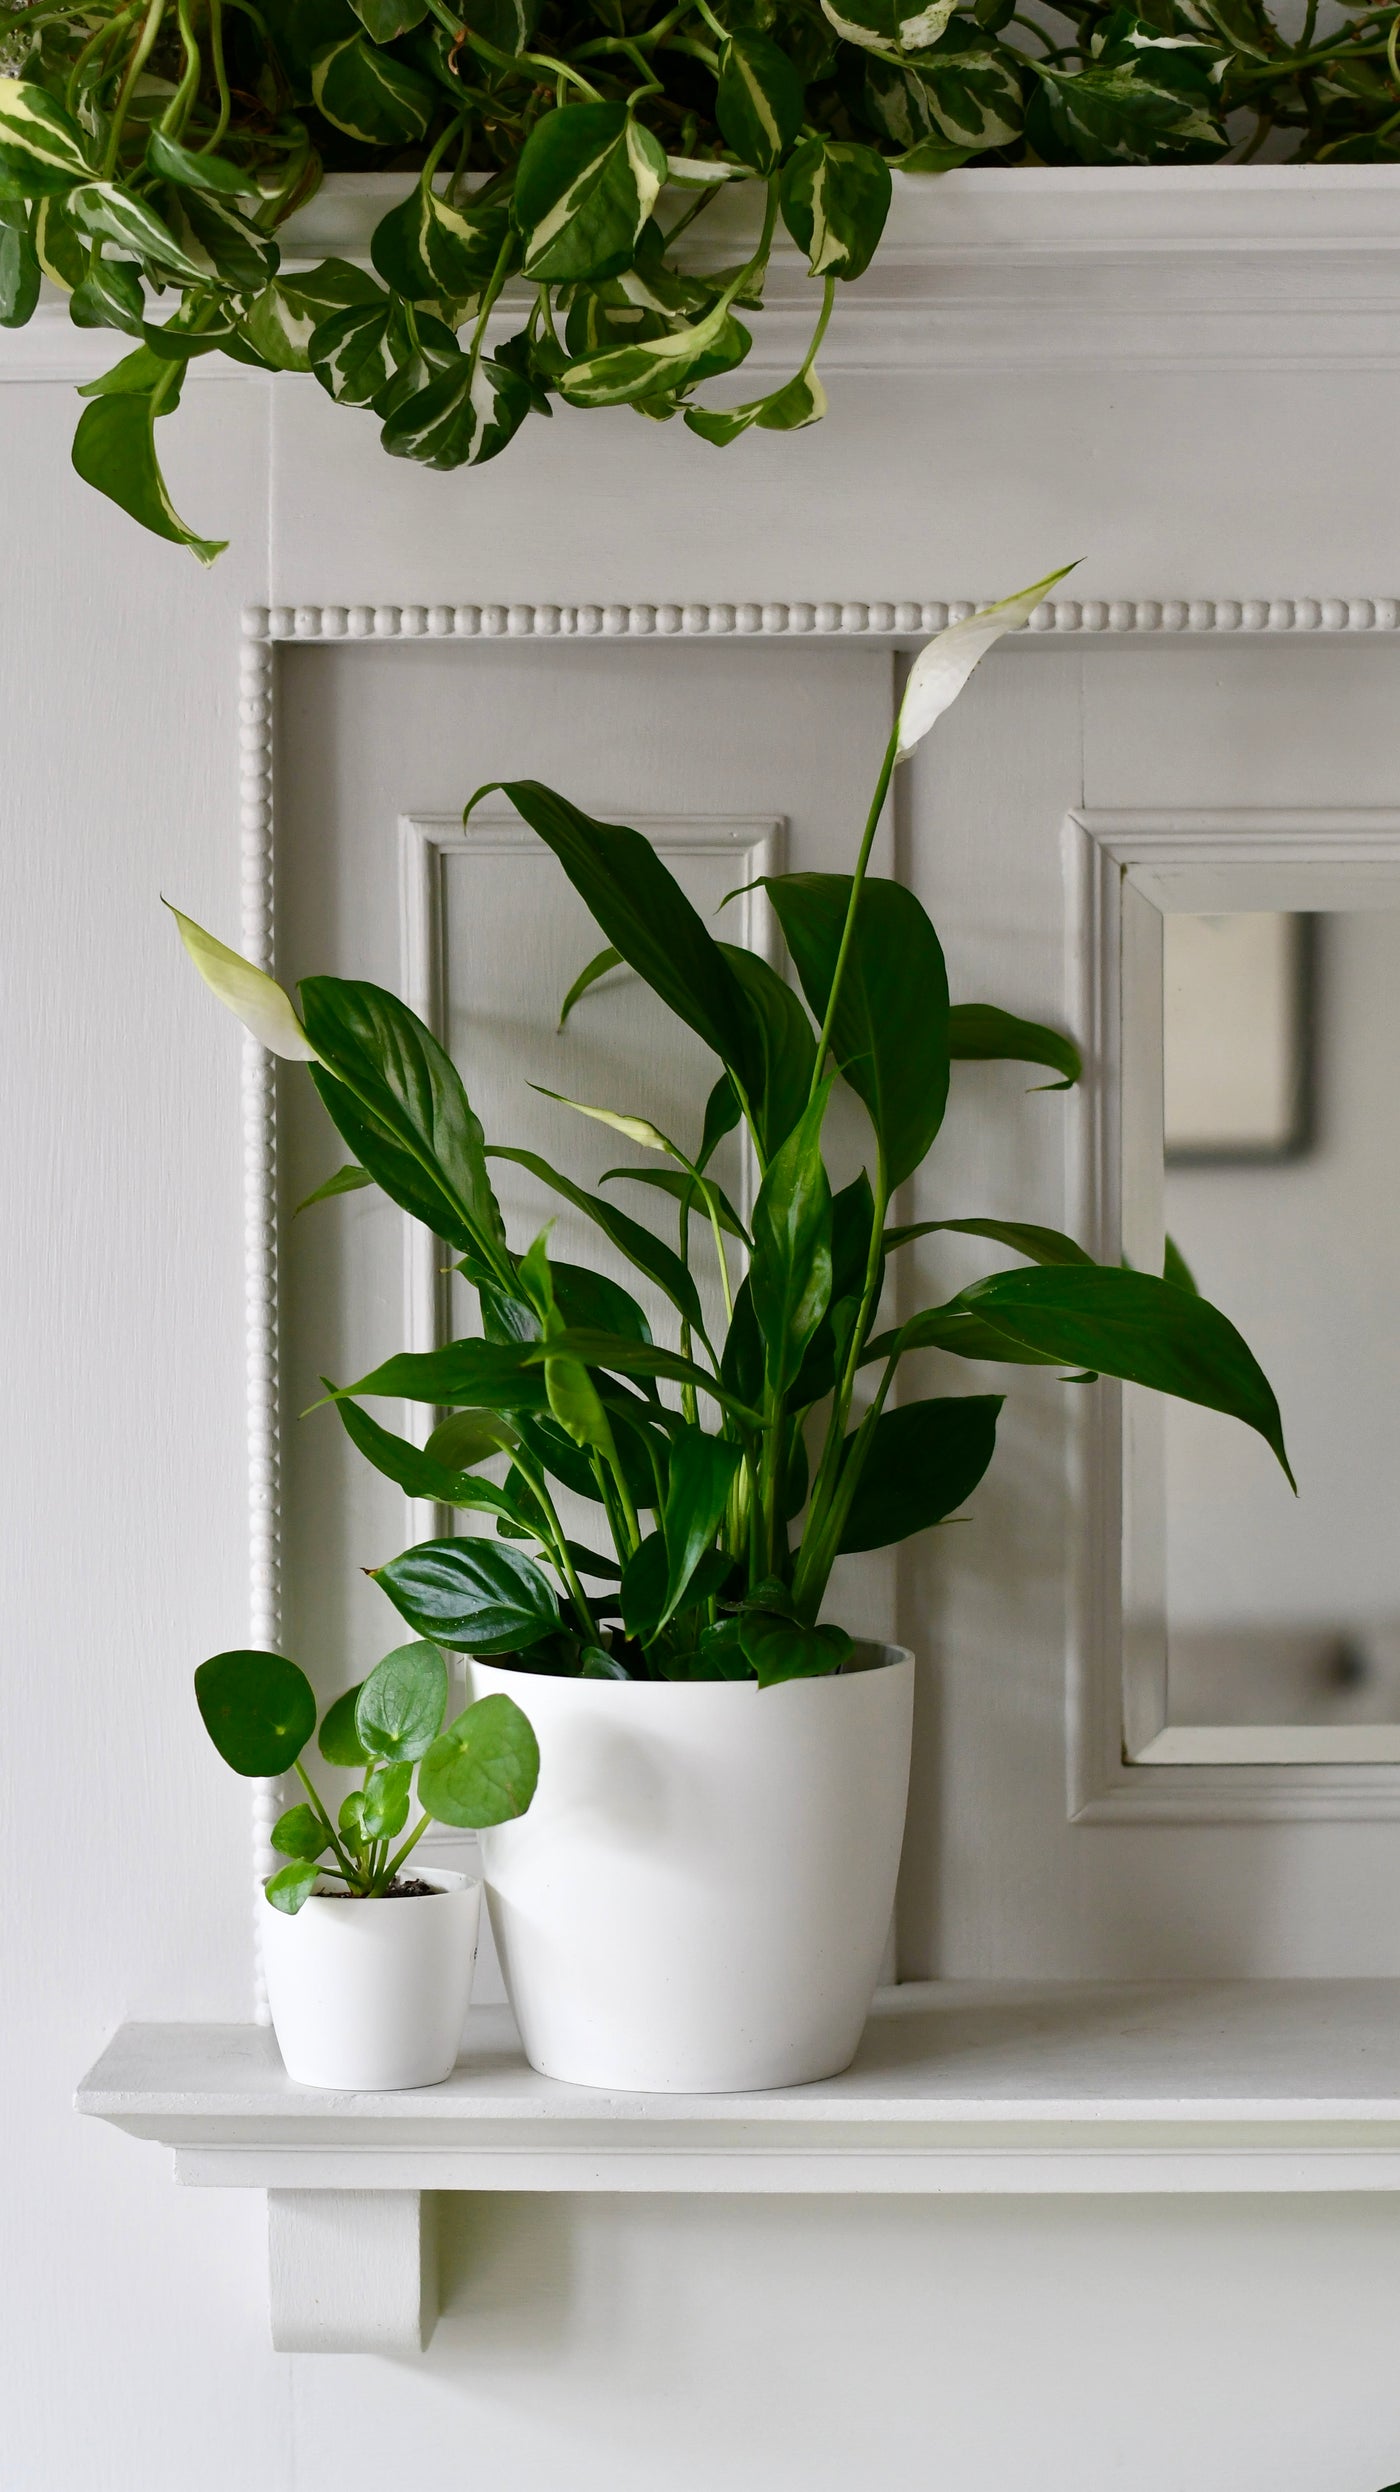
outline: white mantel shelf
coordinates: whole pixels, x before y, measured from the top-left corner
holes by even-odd
[[[442,2086],[399,2094],[332,2093],[295,2086],[285,2076],[270,2031],[242,2025],[129,2025],[119,2031],[77,2092],[78,2110],[174,2150],[176,2178],[198,2186],[255,2186],[269,2191],[273,2339],[282,2350],[408,2350],[426,2343],[437,2307],[431,2194],[444,2191],[918,2194],[1286,2193],[1400,2191],[1400,1980],[1289,1980],[1241,1983],[907,1985],[881,1994],[855,2064],[841,2078],[768,2094],[689,2096],[609,2093],[558,2083],[528,2068],[506,2008],[474,2009],[455,2074]]]

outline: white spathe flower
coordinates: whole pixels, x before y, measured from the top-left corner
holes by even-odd
[[[289,1060],[318,1061],[317,1052],[309,1040],[286,993],[271,977],[218,940],[167,901],[186,949],[203,980],[254,1037],[272,1053]]]
[[[899,713],[895,762],[907,757],[961,692],[980,659],[1006,631],[1024,624],[1048,592],[1076,566],[1069,563],[1034,584],[939,632],[921,651],[911,671]]]

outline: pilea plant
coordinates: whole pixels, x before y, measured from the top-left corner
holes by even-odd
[[[325,976],[303,980],[299,1015],[281,987],[184,919],[180,930],[202,975],[268,1047],[302,1061],[354,1160],[321,1193],[374,1183],[449,1247],[480,1298],[482,1336],[391,1358],[331,1397],[349,1436],[373,1464],[412,1494],[495,1521],[496,1534],[434,1538],[373,1570],[407,1621],[438,1643],[540,1670],[628,1677],[784,1679],[839,1670],[853,1639],[820,1615],[836,1557],[902,1541],[960,1508],[991,1460],[1001,1396],[947,1394],[888,1405],[900,1364],[913,1351],[1109,1374],[1232,1414],[1261,1433],[1288,1472],[1279,1412],[1268,1383],[1235,1326],[1194,1291],[1179,1260],[1170,1279],[1096,1265],[1074,1240],[1048,1227],[975,1216],[888,1225],[891,1196],[923,1163],[941,1127],[954,1061],[1019,1058],[1075,1080],[1080,1060],[1065,1036],[982,1003],[951,1004],[935,927],[912,891],[867,869],[891,774],[956,696],[984,651],[1054,583],[1046,581],[935,638],[916,659],[881,767],[853,874],[798,873],[765,878],[801,995],[759,956],[714,938],[646,840],[532,781],[505,782],[505,793],[557,858],[608,942],[577,978],[564,1008],[625,962],[717,1057],[720,1074],[684,1146],[634,1110],[568,1100],[668,1163],[636,1177],[676,1206],[676,1246],[531,1152],[485,1139],[458,1071],[423,1023],[381,987]],[[588,1217],[675,1313],[675,1347],[656,1340],[640,1302],[615,1279],[551,1258],[545,1229],[522,1252],[511,1247],[490,1182],[492,1159],[518,1164]],[[888,1329],[878,1323],[886,1263],[913,1239],[940,1230],[983,1238],[1027,1258]],[[838,1079],[863,1103],[871,1144],[869,1168],[834,1192],[822,1155],[823,1119]],[[761,1178],[749,1230],[710,1171],[717,1142],[741,1123]],[[423,1449],[391,1433],[362,1404],[402,1397],[447,1411]],[[609,1547],[570,1539],[554,1502],[560,1484],[594,1502]],[[712,1253],[727,1321],[721,1340],[708,1327],[691,1259]],[[875,1389],[857,1417],[856,1384],[869,1368]],[[742,1280],[729,1271],[730,1239],[748,1260]],[[483,1466],[503,1453],[510,1467],[493,1481]]]
[[[317,1888],[365,1900],[402,1893],[399,1873],[431,1821],[473,1830],[506,1822],[527,1810],[538,1778],[539,1752],[529,1720],[508,1696],[490,1695],[469,1706],[443,1730],[449,1687],[445,1657],[431,1642],[414,1642],[388,1653],[366,1679],[334,1700],[317,1729],[317,1704],[310,1682],[294,1662],[266,1650],[235,1650],[210,1657],[195,1672],[196,1699],[208,1734],[225,1762],[246,1778],[274,1778],[295,1770],[307,1797],[281,1814],[271,1833],[272,1846],[287,1862],[265,1882],[266,1897],[279,1910],[294,1915]],[[322,1756],[336,1767],[364,1768],[360,1787],[347,1795],[334,1819],[301,1759],[315,1731]],[[415,1764],[420,1815],[401,1843],[395,1843],[408,1823]]]
[[[339,404],[375,412],[388,452],[447,469],[494,457],[533,412],[626,405],[726,445],[750,427],[793,430],[820,418],[826,403],[814,364],[838,284],[861,276],[879,245],[891,197],[891,167],[932,174],[966,162],[1129,164],[1249,157],[1275,131],[1302,157],[1336,162],[1400,157],[1400,6],[1366,6],[1317,35],[1318,0],[1308,0],[1301,33],[1284,35],[1261,0],[1056,0],[1037,18],[1001,0],[527,0],[93,0],[78,10],[0,0],[0,320],[26,322],[45,274],[68,293],[73,321],[135,341],[113,369],[87,386],[73,450],[78,472],[146,526],[210,562],[222,548],[177,517],[159,474],[154,424],[175,408],[190,358],[215,351],[270,372],[310,371]],[[697,388],[743,363],[780,218],[818,283],[810,345],[789,379],[734,406],[697,401]],[[277,231],[331,169],[396,174],[402,190],[373,235],[373,273],[341,260],[283,270]],[[754,192],[746,248],[706,252],[697,219],[735,181]],[[508,283],[521,325],[487,352],[487,322]]]

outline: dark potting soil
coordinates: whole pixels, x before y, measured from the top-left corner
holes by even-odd
[[[433,1895],[444,1891],[419,1878],[413,1877],[396,1877],[382,1895],[371,1899],[347,1896],[343,1889],[318,1887],[314,1891],[317,1895],[336,1900],[385,1900]]]

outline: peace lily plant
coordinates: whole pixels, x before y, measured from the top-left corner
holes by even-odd
[[[680,1141],[627,1107],[568,1101],[657,1152],[654,1171],[629,1171],[677,1210],[677,1245],[529,1151],[485,1139],[459,1072],[423,1023],[381,987],[325,976],[301,982],[300,1011],[273,981],[182,917],[179,927],[200,974],[265,1046],[305,1064],[353,1160],[322,1192],[373,1183],[446,1244],[480,1298],[481,1334],[427,1352],[392,1355],[353,1384],[327,1387],[342,1424],[367,1459],[411,1494],[470,1515],[477,1529],[431,1540],[377,1566],[374,1578],[416,1632],[439,1645],[539,1673],[626,1680],[782,1682],[840,1673],[853,1654],[852,1633],[821,1613],[837,1556],[905,1541],[963,1507],[991,1461],[1001,1396],[980,1392],[890,1401],[911,1352],[1117,1377],[1231,1414],[1260,1433],[1288,1472],[1276,1397],[1239,1332],[1187,1282],[1098,1265],[1072,1238],[1040,1225],[973,1216],[889,1225],[891,1197],[923,1164],[939,1132],[955,1062],[1012,1057],[1076,1079],[1079,1059],[1066,1037],[980,1002],[951,1005],[939,937],[914,893],[868,871],[872,842],[891,780],[1002,633],[1023,622],[1060,573],[937,635],[914,662],[851,873],[764,877],[797,982],[709,932],[645,838],[590,818],[563,796],[528,779],[500,784],[557,859],[607,939],[567,1001],[624,961],[713,1052],[719,1073],[691,1135]],[[553,1257],[547,1228],[521,1247],[509,1241],[490,1181],[493,1159],[518,1164],[594,1222],[622,1262],[670,1302],[674,1338],[663,1343],[622,1282]],[[914,1238],[942,1229],[980,1238],[1025,1258],[889,1329],[879,1323],[886,1263]],[[835,1191],[823,1157],[823,1124],[837,1082],[855,1092],[868,1121],[868,1165]],[[748,1231],[710,1170],[719,1138],[742,1125],[760,1177]],[[388,1398],[446,1412],[422,1448],[391,1432],[365,1405]],[[555,1501],[561,1486],[591,1502],[601,1532],[588,1544],[567,1535]],[[707,1324],[695,1273],[712,1257],[727,1317],[721,1338]],[[874,1389],[857,1417],[857,1384],[868,1373]]]
[[[128,340],[122,359],[86,388],[72,453],[79,473],[146,527],[211,562],[223,546],[184,524],[165,491],[154,441],[194,358],[216,352],[260,371],[311,373],[337,404],[376,416],[386,452],[444,470],[494,458],[533,414],[624,406],[726,446],[751,428],[793,431],[820,419],[827,402],[815,366],[838,286],[859,278],[882,243],[895,169],[928,176],[967,163],[1120,165],[1245,160],[1270,137],[1312,161],[1394,161],[1400,150],[1400,5],[1392,0],[1319,25],[1317,0],[1284,33],[1261,0],[1052,0],[1047,21],[995,0],[482,0],[84,0],[0,0],[0,170],[0,325],[31,318],[44,276],[66,294],[74,323]],[[811,336],[794,373],[733,405],[695,394],[744,364],[780,222],[814,281]],[[383,171],[399,186],[371,241],[372,270],[335,258],[308,267],[284,262],[279,234],[329,171]],[[698,222],[734,184],[749,207],[741,247]],[[488,344],[489,320],[507,285],[520,325]]]

